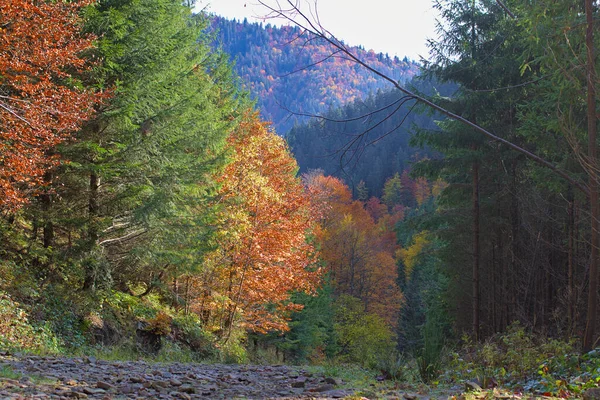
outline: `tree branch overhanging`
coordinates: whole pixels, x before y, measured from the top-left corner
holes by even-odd
[[[500,0],[496,0],[496,3],[502,8],[503,8],[506,13],[513,19],[517,19],[516,15]]]
[[[493,140],[506,146],[524,155],[533,161],[549,169],[577,188],[587,196],[591,193],[587,185],[571,176],[550,162],[535,154],[495,134],[465,118],[446,109],[404,87],[397,81],[368,64],[350,51],[344,44],[328,31],[322,27],[319,21],[314,21],[300,8],[301,0],[274,0],[274,5],[267,4],[266,0],[257,1],[269,11],[266,18],[273,19],[283,19],[316,36],[331,45],[336,51],[340,51],[351,60],[377,76],[391,83],[393,87],[408,96],[447,117],[456,120]],[[509,9],[504,8],[511,17],[516,18]],[[502,7],[502,2],[497,0],[498,4]]]

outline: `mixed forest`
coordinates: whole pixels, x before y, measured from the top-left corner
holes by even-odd
[[[158,360],[310,364],[331,367],[360,366],[381,381],[451,389],[468,381],[468,389],[497,391],[499,385],[517,394],[528,392],[565,397],[580,395],[600,383],[597,316],[599,226],[598,149],[598,3],[594,1],[435,0],[432,4],[440,16],[438,37],[429,41],[430,57],[418,63],[346,45],[293,10],[271,10],[295,20],[297,27],[233,21],[199,12],[175,0],[101,0],[49,1],[7,0],[0,2],[0,350]]]
[[[272,122],[277,133],[284,137],[295,124],[307,121],[309,116],[317,116],[356,100],[360,101],[368,95],[386,87],[384,80],[370,73],[346,58],[341,54],[334,54],[334,50],[324,42],[317,41],[297,27],[288,26],[277,27],[268,23],[229,20],[214,15],[211,26],[216,32],[215,44],[230,56],[237,74],[241,79],[244,88],[250,92],[264,118]],[[402,59],[359,47],[349,47],[368,62],[395,79],[403,82],[411,79],[418,71],[419,65],[406,57]]]

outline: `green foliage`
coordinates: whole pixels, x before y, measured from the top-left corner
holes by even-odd
[[[65,351],[78,348],[87,344],[89,339],[88,334],[88,327],[79,313],[85,306],[69,295],[64,288],[58,288],[51,286],[47,286],[44,291],[38,302],[34,308],[39,319],[43,320],[52,331],[61,341],[65,347]]]
[[[56,353],[60,352],[62,348],[59,340],[52,331],[48,323],[38,323],[32,322],[28,313],[20,304],[16,302],[6,293],[0,291],[0,348],[8,350],[23,350],[36,353]]]
[[[450,317],[448,311],[448,303],[445,298],[448,288],[448,279],[439,258],[439,253],[443,243],[434,235],[423,229],[430,225],[431,213],[435,205],[432,200],[406,215],[405,219],[395,227],[403,247],[400,253],[401,259],[399,276],[404,277],[402,287],[405,300],[400,320],[399,333],[399,346],[401,350],[415,359],[420,379],[424,382],[430,382],[436,379],[441,372],[443,351],[444,347],[452,337]]]
[[[144,360],[148,362],[178,362],[187,363],[204,361],[197,354],[184,346],[181,343],[170,340],[163,340],[161,349],[155,354],[150,354],[142,352],[132,343],[128,341],[118,344],[120,345],[87,347],[84,353],[74,353],[82,356],[92,356],[102,360],[117,361]]]
[[[14,371],[11,367],[6,365],[2,365],[0,368],[0,377],[10,379],[19,379],[22,375]]]
[[[239,327],[235,327],[229,332],[229,336],[223,341],[217,344],[219,351],[219,357],[218,361],[229,364],[247,363],[249,359],[245,344],[247,340],[247,333],[245,329]]]
[[[312,363],[317,364],[333,357],[337,350],[336,335],[334,329],[334,314],[332,292],[331,286],[325,283],[318,291],[315,296],[299,293],[294,295],[294,300],[305,307],[301,311],[293,314],[289,332],[284,335],[285,341],[281,346],[290,355],[292,360],[297,363]]]
[[[465,337],[465,344],[459,352],[453,354],[442,379],[452,382],[477,379],[482,382],[496,381],[500,384],[540,393],[550,393],[562,396],[581,392],[587,388],[599,386],[600,380],[600,352],[596,350],[583,355],[577,354],[577,348],[573,342],[564,342],[553,339],[549,339],[529,333],[524,327],[517,323],[512,323],[505,333],[495,336],[480,344],[470,342]]]
[[[134,319],[147,320],[151,319],[155,317],[160,307],[160,301],[158,295],[150,295],[142,298],[126,293],[118,291],[111,291],[105,300],[105,304],[108,308],[120,313],[124,313],[133,317]]]
[[[378,361],[376,369],[382,373],[385,378],[400,382],[404,384],[416,384],[423,381],[422,375],[420,369],[420,365],[417,360],[409,355],[400,353],[398,351],[394,350],[382,356]]]
[[[188,346],[200,359],[216,359],[219,355],[219,350],[217,346],[217,338],[212,334],[203,329],[201,322],[197,316],[193,314],[187,315],[176,315],[173,319],[173,333],[177,341],[181,342]]]
[[[348,295],[341,295],[335,302],[334,306],[335,312],[335,322],[334,327],[340,349],[337,358],[343,362],[353,362],[368,368],[375,368],[381,360],[394,350],[395,344],[395,337],[389,326],[377,315],[369,314],[364,311],[364,306],[360,300]]]
[[[386,179],[409,169],[412,160],[418,160],[432,155],[428,149],[419,149],[409,144],[411,126],[416,125],[428,129],[435,129],[434,121],[431,117],[411,111],[412,103],[402,103],[401,94],[394,90],[379,92],[375,95],[350,103],[339,109],[333,109],[326,113],[327,121],[313,121],[294,126],[286,137],[302,173],[321,168],[325,175],[339,177],[353,188],[355,199],[360,181],[364,181],[370,196],[382,196]],[[424,92],[430,88],[431,82],[415,82]],[[386,111],[373,114],[366,118],[359,117],[382,108]],[[401,106],[393,114],[394,105]],[[355,136],[365,133],[361,139]],[[377,143],[372,145],[365,145],[371,142]],[[363,189],[362,198],[366,195]],[[355,140],[349,141],[352,136]]]
[[[427,383],[437,378],[441,372],[441,361],[443,348],[447,340],[447,327],[448,321],[443,309],[439,308],[429,307],[425,311],[426,321],[422,330],[423,340],[423,347],[417,351],[417,361],[419,373],[422,380]]]
[[[587,389],[600,386],[600,352],[598,348],[582,355],[577,353],[564,351],[562,352],[557,352],[538,367],[538,376],[527,381],[523,384],[525,389],[540,392],[547,392],[567,395],[571,393],[579,394],[583,393]]]
[[[369,369],[359,365],[335,362],[330,361],[318,366],[308,366],[307,371],[322,374],[330,377],[339,378],[349,386],[355,388],[369,388],[373,386],[378,372],[372,369]]]

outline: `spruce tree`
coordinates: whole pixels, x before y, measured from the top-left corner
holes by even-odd
[[[60,172],[59,201],[55,205],[63,216],[59,223],[73,241],[73,248],[64,254],[79,265],[82,288],[91,290],[103,282],[110,287],[112,280],[123,290],[142,282],[148,291],[159,281],[197,268],[202,253],[210,248],[214,209],[207,204],[217,188],[214,177],[227,161],[224,151],[225,138],[234,125],[240,101],[232,74],[222,53],[211,49],[211,38],[206,32],[208,21],[203,15],[192,15],[191,9],[174,0],[107,0],[98,2],[86,12],[86,30],[98,36],[97,50],[88,56],[99,61],[89,82],[113,93],[112,97],[98,109],[97,117],[83,128],[76,142],[63,148],[62,156],[71,161]]]

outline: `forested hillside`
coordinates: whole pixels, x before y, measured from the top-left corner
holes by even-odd
[[[144,352],[157,353],[161,347],[161,338],[169,335],[174,346],[185,346],[207,357],[235,333],[241,337],[230,341],[235,348],[248,331],[286,330],[290,313],[301,307],[290,300],[292,293],[313,293],[320,284],[322,272],[316,263],[316,251],[306,238],[314,228],[316,217],[284,140],[274,134],[254,112],[222,52],[212,50],[206,15],[192,15],[190,8],[170,0],[120,1],[30,4],[27,0],[14,0],[3,6],[3,42],[10,51],[0,57],[2,167],[1,178],[0,281],[2,346],[64,352],[95,345],[124,345],[137,338]],[[54,18],[57,29],[31,34],[38,18]],[[245,357],[243,351],[223,350],[237,360]],[[11,314],[24,316],[11,322]],[[27,315],[36,315],[29,325]],[[39,328],[44,335],[32,335]]]
[[[331,110],[321,118],[314,118],[310,121],[293,127],[286,138],[303,173],[315,169],[322,169],[325,174],[342,178],[350,187],[356,197],[360,185],[363,197],[381,196],[386,180],[397,174],[404,175],[405,185],[409,185],[408,173],[414,163],[425,158],[439,158],[439,153],[433,152],[427,147],[411,145],[411,137],[417,127],[421,129],[436,130],[435,117],[407,103],[403,95],[395,91],[379,91],[375,94],[342,107]],[[431,82],[415,79],[406,83],[425,93],[431,93],[434,89],[442,93],[451,93],[457,89],[453,84],[438,85]]]
[[[383,81],[343,57],[332,54],[332,48],[324,41],[315,39],[298,28],[289,26],[276,27],[269,24],[242,22],[214,16],[212,24],[217,33],[217,44],[234,60],[235,70],[256,101],[263,118],[272,121],[278,134],[285,136],[294,123],[307,120],[292,114],[297,113],[321,115],[333,108],[362,99],[386,85]],[[405,81],[413,77],[418,71],[418,64],[405,58],[401,60],[397,58],[356,47],[350,47],[351,51],[383,71],[396,80]]]
[[[174,0],[104,0],[91,4],[77,2],[29,4],[29,0],[13,0],[3,8],[5,51],[0,59],[2,94],[0,101],[1,152],[0,285],[1,348],[69,354],[121,351],[133,357],[141,356],[236,362],[261,359],[260,345],[277,350],[280,358],[296,362],[338,357],[374,369],[384,353],[393,350],[403,297],[396,280],[398,253],[393,227],[403,211],[371,200],[370,211],[364,200],[354,200],[348,187],[342,181],[316,173],[301,176],[286,142],[260,118],[223,52],[213,48],[211,20]],[[41,17],[56,20],[57,29],[29,36]],[[372,331],[378,333],[366,342],[356,335]],[[356,238],[350,250],[339,241]]]
[[[441,19],[438,39],[430,41],[431,58],[414,79],[415,64],[348,47],[322,30],[313,32],[233,22],[200,13],[178,0],[87,0],[59,1],[3,0],[0,9],[0,397],[24,398],[36,384],[52,395],[84,398],[138,394],[147,398],[237,394],[242,383],[260,390],[260,374],[285,387],[276,395],[300,397],[418,398],[399,391],[408,389],[436,397],[459,396],[464,387],[475,398],[509,398],[530,395],[597,398],[600,373],[598,302],[600,163],[598,159],[599,15],[598,2],[494,0],[435,0]],[[221,364],[210,377],[181,372],[183,363],[154,369],[144,362],[107,364],[96,359],[260,364],[265,366],[233,369]],[[287,119],[275,102],[323,116],[304,125]],[[299,23],[315,14],[294,12],[294,2],[280,12]],[[45,373],[57,366],[61,374],[28,377],[26,371]],[[276,372],[281,363],[311,365]],[[276,130],[294,126],[286,141]],[[96,388],[68,377],[80,379],[97,379]],[[228,53],[239,55],[236,75]],[[216,28],[225,47],[215,48]],[[368,69],[378,69],[383,81],[368,74]],[[129,366],[125,381],[117,370]]]

